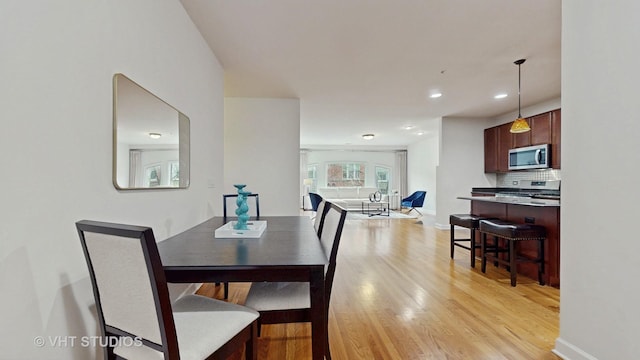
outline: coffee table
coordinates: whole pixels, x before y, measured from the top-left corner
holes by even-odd
[[[361,206],[361,210],[362,214],[367,214],[370,216],[380,215],[385,216],[390,216],[389,202],[381,201],[377,202],[366,201],[362,201]]]

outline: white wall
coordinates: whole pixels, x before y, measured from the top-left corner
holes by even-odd
[[[409,145],[407,151],[408,195],[418,190],[423,190],[427,191],[424,203],[421,212],[434,215],[436,211],[437,185],[436,176],[436,171],[439,159],[439,139],[438,134],[434,134],[421,141]]]
[[[449,215],[457,213],[469,213],[471,203],[467,200],[460,200],[456,197],[469,195],[472,187],[494,186],[495,182],[495,174],[484,174],[484,129],[489,127],[489,120],[477,118],[458,118],[444,117],[441,122],[440,139],[440,158],[436,178],[438,183],[436,198],[436,227],[443,229],[449,229]]]
[[[225,98],[224,128],[224,193],[237,193],[232,184],[247,184],[245,190],[260,194],[260,215],[298,215],[300,204],[299,188],[300,164],[300,135],[300,104],[298,99],[236,98]]]
[[[2,54],[0,58],[2,113],[0,140],[1,185],[0,230],[0,320],[0,359],[91,359],[101,352],[92,347],[51,345],[48,341],[56,337],[97,335],[97,327],[87,269],[74,223],[82,218],[152,226],[159,241],[207,219],[221,204],[219,189],[208,189],[207,183],[222,183],[223,157],[223,71],[178,1],[173,0],[101,1],[68,0],[52,2],[15,0],[0,2],[0,13]],[[122,72],[189,116],[191,120],[191,187],[185,190],[116,191],[112,183],[112,75]],[[42,348],[34,345],[35,336],[44,336],[47,343]]]
[[[639,176],[640,152],[638,144],[640,129],[637,113],[638,84],[640,73],[637,63],[640,50],[636,44],[640,36],[637,16],[640,12],[640,3],[635,1],[562,0],[562,145],[561,272],[560,335],[556,342],[555,351],[568,359],[637,359],[640,352],[638,337],[640,333],[640,283],[636,279],[640,266],[640,243],[633,227],[638,221],[640,198],[637,185]]]

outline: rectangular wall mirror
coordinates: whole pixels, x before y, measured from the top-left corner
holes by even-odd
[[[164,189],[187,188],[189,184],[190,151],[189,118],[182,113],[122,74],[114,74],[113,81],[113,181],[115,187],[122,190],[145,189]]]

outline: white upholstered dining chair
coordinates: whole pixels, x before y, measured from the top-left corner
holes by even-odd
[[[310,322],[310,290],[308,282],[261,282],[252,284],[244,304],[258,311],[260,315],[258,322],[258,334],[260,334],[260,328],[262,324],[271,324],[301,322]],[[320,240],[323,250],[329,261],[325,271],[325,284],[324,288],[325,302],[325,315],[328,322],[328,313],[332,284],[335,272],[338,249],[347,211],[336,204],[326,202],[321,229]],[[331,359],[328,344],[326,358]]]
[[[326,205],[329,203],[325,200],[322,200],[318,205],[314,219],[314,229],[315,229],[318,236],[320,236],[321,230],[327,210],[331,207]]]
[[[101,333],[106,338],[105,359],[225,359],[245,345],[245,358],[256,359],[257,319],[260,314],[246,307],[197,295],[186,295],[171,303],[163,269],[152,228],[83,220],[76,223],[92,282]]]

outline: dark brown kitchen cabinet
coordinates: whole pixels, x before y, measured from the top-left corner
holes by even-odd
[[[484,168],[485,173],[494,173],[498,171],[498,127],[492,127],[484,130]]]
[[[546,112],[544,113],[527,118],[531,131],[525,132],[526,133],[513,134],[513,147],[516,148],[542,144],[551,144],[551,124],[552,112]]]
[[[485,129],[484,134],[485,169],[485,173],[499,173],[508,172],[508,155],[509,149],[513,148],[513,135],[510,131],[511,123],[507,123],[505,124]]]
[[[532,130],[530,131],[531,137],[530,145],[551,144],[551,124],[552,112],[548,112],[541,114],[537,115],[530,118],[529,119],[530,126]]]
[[[561,111],[562,110],[559,109],[552,111],[551,118],[551,167],[555,169],[561,169]]]
[[[511,123],[507,123],[502,125],[498,126],[498,145],[497,149],[498,153],[497,160],[498,158],[498,172],[508,172],[508,161],[509,151],[513,146],[513,135],[510,131]]]
[[[546,227],[547,232],[545,244],[545,265],[544,276],[546,284],[556,287],[560,287],[560,207],[543,207],[514,204],[487,202],[479,200],[471,200],[471,213],[482,216],[499,218],[508,221],[516,223],[525,223],[529,222]],[[537,249],[535,243],[525,241],[520,243],[517,250],[519,254],[525,257],[532,258],[537,255]],[[537,279],[537,266],[532,263],[524,263],[517,266],[517,272],[533,279]],[[476,235],[479,240],[480,237],[478,232]]]
[[[551,144],[551,167],[555,169],[560,169],[560,132],[561,110],[557,109],[527,118],[531,128],[531,131],[525,133],[515,134],[510,133],[511,122],[485,129],[484,134],[485,168],[485,173],[499,173],[508,172],[508,153],[510,149],[534,145],[547,144]]]
[[[512,134],[512,140],[513,146],[512,148],[524,147],[532,145],[531,144],[531,135],[532,131],[528,131],[523,133],[518,133]],[[527,122],[529,123],[530,127],[532,127],[530,118],[527,118]]]

